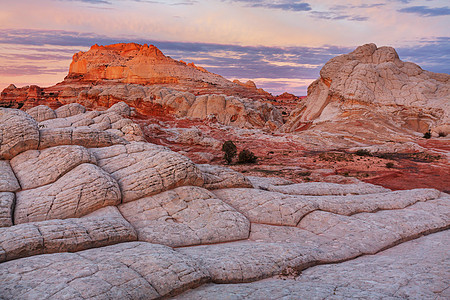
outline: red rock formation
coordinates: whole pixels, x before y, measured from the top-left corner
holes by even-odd
[[[162,84],[196,94],[211,94],[216,93],[258,99],[264,98],[269,99],[274,98],[269,93],[256,88],[255,84],[240,84],[234,83],[216,74],[211,73],[193,63],[187,64],[183,61],[178,61],[164,55],[159,49],[152,45],[141,45],[133,43],[126,44],[122,43],[105,46],[93,45],[88,52],[80,52],[74,55],[68,74],[64,82],[65,84],[82,83],[127,83],[147,85]]]

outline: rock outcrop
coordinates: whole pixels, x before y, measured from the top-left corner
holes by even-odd
[[[353,52],[333,58],[323,66],[320,72],[320,77],[309,86],[307,98],[292,112],[287,122],[282,129],[286,131],[297,131],[307,128],[311,131],[320,131],[330,133],[345,132],[349,138],[353,135],[360,139],[370,140],[372,138],[376,141],[394,136],[393,140],[398,140],[397,135],[416,132],[423,133],[430,129],[436,135],[440,132],[448,134],[450,130],[450,75],[434,73],[423,70],[416,64],[401,61],[395,50],[390,47],[378,47],[374,44],[368,44],[359,47]]]
[[[199,165],[167,147],[146,142],[140,127],[130,119],[135,112],[127,103],[114,101],[101,110],[93,112],[80,104],[72,103],[55,109],[43,106],[28,110],[31,114],[11,108],[0,108],[0,299],[153,299],[175,297],[180,299],[321,297],[362,298],[449,298],[448,231],[450,227],[450,195],[434,189],[419,189],[395,191],[342,176],[337,179],[347,178],[346,183],[316,182],[297,183],[279,178],[249,177],[223,166]],[[162,94],[150,101],[162,101],[189,115],[193,111],[202,116],[213,114],[223,123],[221,112],[235,101],[225,96],[200,96],[179,92],[174,96],[168,88],[151,88]],[[101,76],[99,65],[84,72],[81,54],[71,71],[79,77]],[[190,144],[217,144],[216,140],[199,135],[192,129],[187,139]],[[248,112],[248,104],[245,113],[236,118],[257,126],[270,126]],[[106,73],[119,77],[130,71],[114,64]],[[395,56],[376,56],[378,61],[396,62]],[[239,129],[242,134],[252,137],[256,129]],[[138,49],[122,47],[121,54],[133,54]],[[167,61],[156,51],[152,59]],[[283,141],[286,137],[274,137],[271,142]],[[318,175],[331,170],[315,170]],[[145,89],[136,85],[136,93]]]
[[[94,82],[103,81],[140,84],[145,85],[166,84],[179,87],[185,89],[189,89],[199,91],[203,89],[217,93],[229,93],[233,94],[261,98],[272,98],[272,96],[263,90],[256,88],[255,84],[239,84],[228,80],[218,75],[211,73],[200,67],[195,66],[193,63],[187,64],[182,61],[177,61],[164,55],[159,49],[152,45],[141,45],[133,43],[127,44],[116,44],[103,46],[93,45],[88,52],[80,52],[74,55],[66,80],[70,82],[74,80],[85,82]]]

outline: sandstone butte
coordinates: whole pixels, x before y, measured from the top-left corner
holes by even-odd
[[[177,71],[189,67],[200,82],[209,79],[195,75],[205,71],[166,58],[156,48],[131,44],[109,46],[93,46],[89,52],[76,54],[65,82],[49,88],[11,86],[3,91],[0,115],[0,299],[352,299],[450,299],[449,247],[450,199],[446,177],[436,173],[443,183],[440,189],[411,187],[395,190],[362,181],[359,176],[339,173],[336,166],[365,164],[376,176],[388,170],[379,164],[395,162],[394,172],[401,172],[402,155],[435,160],[419,163],[436,172],[448,169],[448,137],[436,137],[436,131],[445,131],[448,125],[449,75],[422,71],[418,66],[401,62],[393,49],[369,44],[331,60],[323,68],[319,79],[310,86],[308,95],[289,116],[283,116],[277,106],[288,110],[295,99],[285,94],[277,100],[240,97],[232,87],[227,94],[198,94],[202,88],[182,82],[190,76]],[[260,158],[257,165],[221,166],[220,147],[226,139],[234,139],[240,149],[250,146]],[[136,64],[129,64],[121,56],[143,59],[143,65],[154,73],[141,72]],[[411,85],[407,94],[397,94],[397,79]],[[422,128],[431,129],[434,136],[423,143]],[[237,83],[241,88],[255,90],[252,83]],[[111,56],[107,61],[97,61],[102,52]],[[178,81],[170,83],[155,82],[173,77]],[[364,156],[353,155],[350,151],[365,150]],[[172,71],[161,71],[155,60]],[[413,115],[423,111],[412,123]],[[149,80],[131,83],[127,80]]]

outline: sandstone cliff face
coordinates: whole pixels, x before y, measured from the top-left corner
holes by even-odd
[[[350,123],[357,121],[369,123],[378,123],[379,127],[397,127],[397,131],[410,130],[423,133],[430,129],[435,133],[442,132],[446,133],[450,132],[450,75],[433,73],[423,70],[413,63],[401,61],[393,47],[378,47],[374,44],[367,44],[348,54],[336,57],[327,62],[320,72],[320,77],[309,86],[306,101],[299,106],[292,113],[282,130],[293,131],[312,126],[320,127],[326,123],[334,122],[341,129],[340,123],[347,123],[348,130],[357,131],[354,124]],[[324,130],[329,131],[329,127]]]

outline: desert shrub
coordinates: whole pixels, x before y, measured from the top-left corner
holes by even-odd
[[[224,157],[225,161],[230,165],[237,152],[237,148],[235,144],[231,141],[225,141],[222,146],[222,150],[224,153]]]
[[[393,168],[394,167],[394,163],[390,162],[389,162],[387,163],[386,164],[386,168]]]
[[[245,149],[241,151],[238,156],[238,163],[244,164],[247,163],[256,163],[257,159],[253,152],[247,149]]]
[[[372,156],[372,154],[369,150],[365,149],[360,149],[356,151],[355,154],[359,156]]]
[[[439,132],[438,135],[440,137],[446,137],[447,135],[447,133],[443,132]]]
[[[429,129],[425,134],[424,132],[423,138],[428,139],[432,138],[431,137],[431,132]]]

